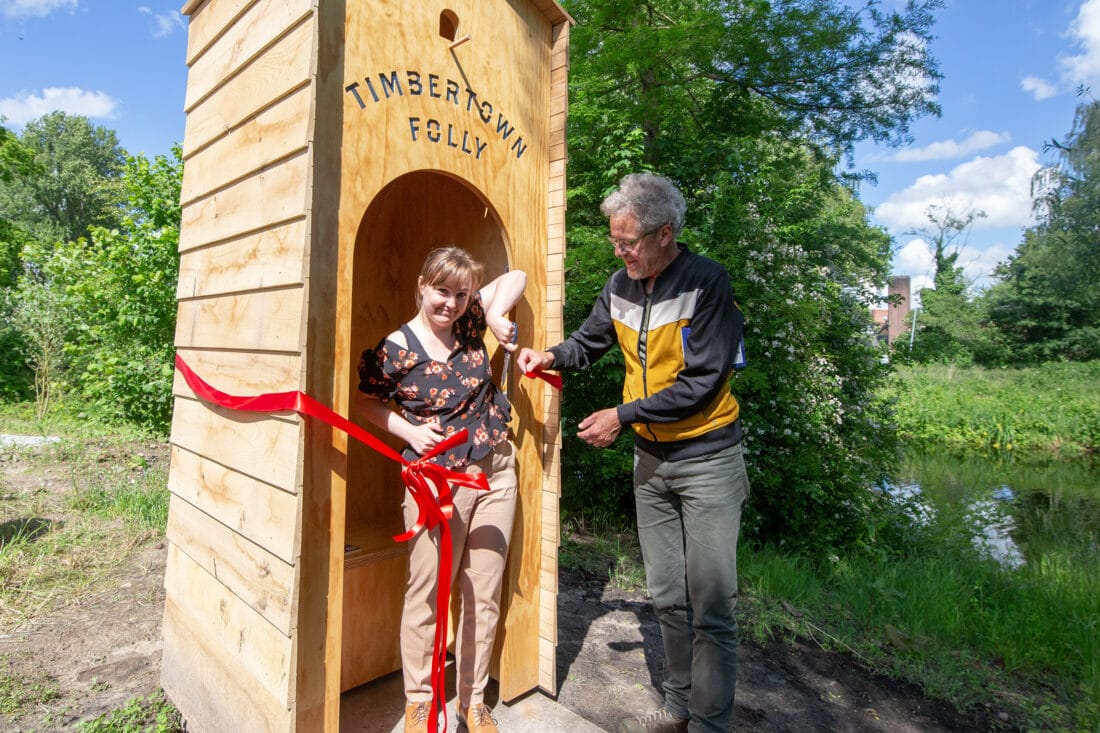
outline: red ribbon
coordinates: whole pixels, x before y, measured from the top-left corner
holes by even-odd
[[[541,379],[546,382],[559,391],[561,391],[563,386],[563,380],[561,375],[549,374],[542,371],[536,371],[532,372],[523,372],[524,376],[531,378],[536,378]]]
[[[429,730],[437,731],[438,713],[442,711],[446,728],[445,684],[446,644],[451,587],[452,549],[449,521],[453,513],[453,497],[451,483],[483,491],[490,489],[485,473],[471,474],[458,472],[430,462],[431,458],[467,440],[468,431],[464,429],[448,437],[419,459],[410,462],[372,434],[300,391],[261,394],[256,396],[235,396],[219,391],[201,379],[177,353],[175,364],[191,389],[200,399],[229,409],[254,412],[274,412],[290,410],[302,415],[313,417],[344,432],[387,457],[402,464],[402,480],[418,506],[418,518],[410,529],[393,539],[399,542],[408,541],[422,529],[440,528],[440,556],[437,587],[435,632],[431,675],[433,696],[428,722]]]

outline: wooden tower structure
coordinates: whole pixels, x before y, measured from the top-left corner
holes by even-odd
[[[354,416],[358,355],[415,312],[414,285],[425,254],[437,245],[458,244],[486,263],[488,278],[512,267],[528,272],[528,288],[514,315],[524,344],[554,343],[562,337],[568,39],[571,18],[552,0],[191,0],[182,7],[189,20],[177,351],[196,373],[218,389],[236,396],[299,390],[344,416]],[[400,668],[397,635],[407,551],[391,539],[401,530],[402,487],[398,465],[317,420],[290,413],[258,414],[224,409],[201,401],[177,374],[172,434],[162,685],[193,731],[337,731],[342,692]],[[554,692],[559,484],[558,398],[544,382],[512,377],[510,394],[519,460],[520,501],[504,585],[495,674],[504,702],[538,686]]]

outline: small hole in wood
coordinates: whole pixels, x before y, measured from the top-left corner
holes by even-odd
[[[459,23],[457,15],[452,10],[445,10],[440,13],[439,28],[439,32],[440,36],[452,42],[455,40]]]

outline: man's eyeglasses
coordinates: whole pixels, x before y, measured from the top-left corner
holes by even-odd
[[[618,250],[628,253],[632,253],[637,247],[640,241],[650,236],[660,230],[665,225],[662,224],[636,237],[630,239],[618,238],[608,234],[608,241]]]

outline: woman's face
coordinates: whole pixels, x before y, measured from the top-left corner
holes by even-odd
[[[418,281],[418,287],[421,298],[421,312],[430,323],[441,328],[450,328],[456,320],[464,314],[473,295],[470,282],[454,278],[433,284],[425,284],[422,279]]]

